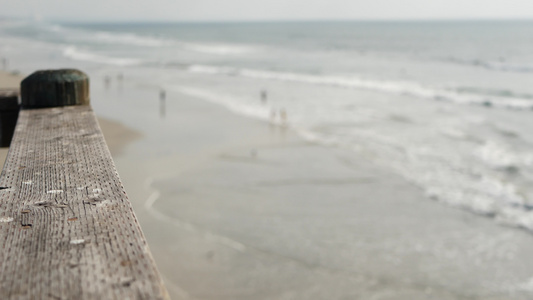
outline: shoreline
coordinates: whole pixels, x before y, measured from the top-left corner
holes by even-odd
[[[306,142],[290,129],[282,129],[259,120],[243,117],[215,104],[171,91],[167,96],[172,108],[163,119],[153,118],[154,125],[146,124],[145,139],[135,142],[126,155],[117,159],[127,190],[142,197],[131,199],[157,263],[175,299],[341,299],[345,297],[364,299],[379,297],[386,299],[528,299],[530,274],[529,252],[533,250],[533,238],[526,232],[497,224],[489,219],[427,199],[421,189],[397,175],[361,159],[348,150]],[[144,95],[141,87],[133,87],[125,97],[132,101],[133,94]]]
[[[154,96],[154,90],[136,85],[128,85],[121,91],[105,91],[97,77],[93,79],[92,92],[95,107],[116,119],[110,125],[124,124],[107,145],[121,139],[123,130],[142,131],[134,138],[116,142],[125,147],[113,158],[162,276],[173,299],[401,299],[529,299],[533,286],[531,282],[533,263],[528,260],[533,247],[533,237],[519,230],[502,226],[488,219],[426,199],[420,189],[399,176],[362,159],[343,149],[323,146],[303,140],[293,131],[241,116],[215,104],[171,91],[167,96],[167,112],[165,118],[157,115],[157,105],[147,100]]]

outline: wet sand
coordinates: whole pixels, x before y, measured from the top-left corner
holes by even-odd
[[[174,299],[503,299],[530,299],[533,294],[533,261],[530,257],[533,250],[533,239],[530,233],[498,224],[492,220],[427,199],[418,187],[346,150],[306,142],[290,130],[235,115],[224,108],[170,91],[167,96],[170,104],[165,119],[154,119],[155,125],[146,122],[145,138],[134,143],[116,162],[160,270]],[[123,98],[131,100],[136,95],[151,97],[156,94],[131,87]]]
[[[20,85],[20,82],[23,78],[23,76],[16,74],[5,72],[0,71],[0,89],[7,88],[12,88],[19,89]]]

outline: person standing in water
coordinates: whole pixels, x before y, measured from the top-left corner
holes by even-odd
[[[266,104],[267,100],[267,91],[263,89],[262,91],[261,89],[260,96],[261,102],[264,104]]]
[[[287,127],[287,123],[288,119],[286,110],[283,108],[282,108],[279,113],[280,117],[281,125],[285,127],[286,125]]]
[[[166,110],[166,102],[165,104],[166,98],[166,91],[163,89],[161,89],[159,93],[160,107],[160,116],[163,117],[165,116]]]
[[[104,78],[104,82],[106,90],[107,89],[109,89],[111,82],[111,77],[107,75]]]

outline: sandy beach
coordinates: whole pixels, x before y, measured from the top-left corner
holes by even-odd
[[[143,124],[117,116],[115,121],[100,119],[100,123],[114,157],[119,172],[156,261],[173,299],[445,299],[529,299],[533,290],[533,260],[529,259],[533,248],[533,237],[527,232],[498,224],[492,220],[427,199],[418,187],[370,162],[356,158],[344,149],[323,146],[303,140],[290,129],[235,115],[223,107],[174,92],[169,92],[167,112],[164,118],[157,116],[157,110],[147,104],[143,111],[155,111],[154,116]],[[119,95],[104,91],[96,81],[92,100],[96,107],[121,106],[129,99],[145,99],[154,93],[153,89],[129,83]]]
[[[415,185],[369,162],[356,158],[346,150],[306,142],[289,129],[235,115],[226,109],[179,93],[168,93],[169,105],[166,118],[154,119],[155,125],[146,124],[145,138],[132,143],[116,162],[159,267],[174,299],[496,299],[528,299],[531,294],[531,279],[533,240],[530,233],[498,224],[492,220],[430,200]],[[150,97],[151,90],[131,85],[116,103],[122,103],[132,97]]]
[[[21,75],[17,73],[0,72],[0,89],[10,88],[19,89],[20,87],[20,82],[24,77]]]

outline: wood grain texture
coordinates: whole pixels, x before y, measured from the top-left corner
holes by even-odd
[[[0,299],[169,299],[156,268],[143,235],[90,106],[82,105],[57,108],[22,110],[5,165],[0,178]]]

